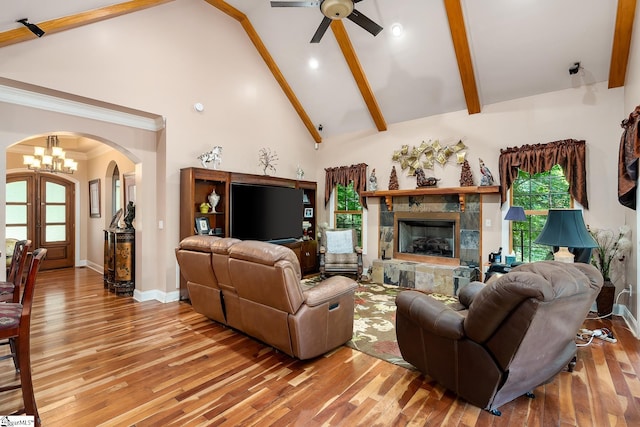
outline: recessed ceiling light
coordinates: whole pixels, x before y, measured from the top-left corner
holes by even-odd
[[[308,60],[308,66],[312,69],[318,69],[319,65],[318,59],[312,58]]]
[[[403,26],[399,23],[393,23],[390,28],[391,34],[395,37],[401,37],[404,33]]]

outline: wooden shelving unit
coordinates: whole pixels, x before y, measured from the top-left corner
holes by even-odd
[[[317,186],[316,182],[231,172],[190,167],[181,169],[180,174],[180,239],[196,234],[195,225],[196,218],[205,217],[209,219],[210,228],[216,233],[212,235],[223,237],[230,237],[230,187],[232,183],[239,183],[278,186],[302,189],[305,197],[303,205],[302,219],[310,223],[307,233],[311,239],[315,239],[317,214],[316,209],[316,200]],[[318,271],[317,260],[317,244],[312,240],[302,242],[297,251],[304,274],[310,274]],[[214,188],[219,196],[220,200],[214,212],[200,213],[200,204],[208,202],[208,196]],[[180,290],[180,299],[188,299],[188,292],[183,279],[181,277]],[[305,217],[305,209],[309,209],[310,216]],[[301,222],[301,235],[303,235]]]

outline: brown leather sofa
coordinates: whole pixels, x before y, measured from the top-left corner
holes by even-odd
[[[569,264],[552,261],[545,261],[521,265],[486,285],[479,282],[471,283],[460,291],[459,300],[466,309],[458,311],[422,293],[414,291],[403,291],[396,298],[397,311],[396,330],[399,345],[403,358],[427,375],[472,404],[498,415],[500,406],[548,382],[575,359],[576,351],[575,338],[604,281],[596,268],[587,264]]]
[[[190,297],[194,310],[216,321],[243,332],[291,356],[303,359],[316,357],[343,344],[352,338],[353,326],[355,281],[343,276],[334,276],[307,290],[301,284],[301,272],[298,259],[290,248],[269,243],[208,236],[190,236],[181,241],[175,253],[182,274],[186,281]]]

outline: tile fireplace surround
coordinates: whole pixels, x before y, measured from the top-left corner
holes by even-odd
[[[385,203],[380,203],[379,250],[378,259],[372,262],[371,280],[377,283],[383,283],[455,295],[459,289],[471,280],[479,280],[479,267],[481,263],[482,224],[481,201],[482,194],[497,193],[500,187],[467,187],[444,189],[433,188],[425,189],[370,192],[364,193],[368,197],[378,196],[384,198]],[[450,259],[439,260],[431,256],[422,261],[415,254],[408,259],[402,259],[402,254],[395,254],[395,240],[394,223],[398,217],[407,216],[407,212],[413,217],[443,216],[442,214],[459,214],[459,250],[454,265]]]

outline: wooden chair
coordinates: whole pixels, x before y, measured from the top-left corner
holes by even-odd
[[[34,416],[35,424],[39,426],[40,422],[33,389],[30,358],[30,331],[31,313],[35,284],[41,261],[46,257],[47,249],[39,248],[34,251],[28,272],[21,303],[6,303],[0,304],[0,339],[13,340],[17,355],[20,374],[20,384],[0,387],[0,392],[22,388],[24,408],[16,411],[16,414],[24,413]]]
[[[358,245],[357,233],[355,229],[328,229],[323,231],[320,241],[320,273],[322,278],[326,277],[327,273],[341,274],[348,273],[355,274],[357,282],[360,280],[363,271],[362,250]]]
[[[15,243],[15,245],[6,281],[0,281],[0,302],[9,302],[18,303],[20,300],[20,293],[24,270],[29,250],[32,244],[31,240],[20,240]]]

